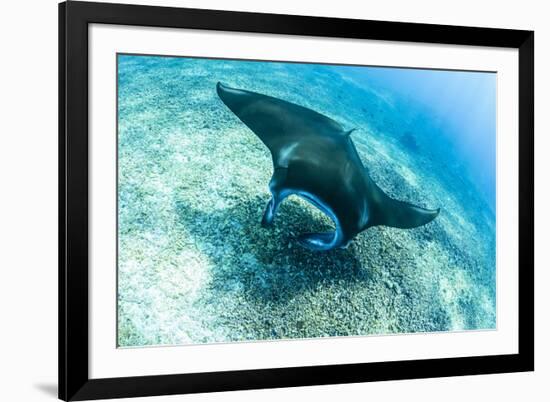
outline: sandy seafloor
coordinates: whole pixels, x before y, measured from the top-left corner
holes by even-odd
[[[295,338],[486,329],[496,328],[495,259],[495,215],[475,190],[436,132],[430,133],[429,115],[422,119],[397,108],[390,93],[370,88],[327,66],[132,56],[119,56],[118,190],[119,204],[118,305],[118,346],[143,346]],[[297,246],[295,235],[305,232],[332,230],[332,222],[307,202],[293,196],[282,202],[273,227],[265,230],[259,224],[268,199],[272,164],[268,149],[219,99],[214,88],[218,80],[235,87],[264,93],[306,106],[333,118],[347,128],[359,128],[351,136],[372,178],[390,196],[429,208],[441,207],[441,214],[430,224],[410,231],[376,226],[358,235],[346,249],[316,253]],[[411,133],[428,132],[411,141]]]

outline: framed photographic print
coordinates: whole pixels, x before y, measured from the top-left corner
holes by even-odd
[[[72,1],[59,4],[59,148],[60,152],[59,353],[59,398],[77,400],[523,371],[534,370],[533,321],[533,198],[534,32],[526,31],[81,2]]]

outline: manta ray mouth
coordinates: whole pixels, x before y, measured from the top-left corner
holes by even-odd
[[[296,195],[309,203],[318,209],[331,219],[335,226],[335,232],[317,233],[308,233],[298,236],[298,242],[301,246],[314,251],[324,251],[339,247],[346,247],[343,244],[343,234],[339,220],[336,215],[329,206],[313,194],[303,191],[289,191],[291,190],[283,192],[282,196],[285,198],[291,195]]]

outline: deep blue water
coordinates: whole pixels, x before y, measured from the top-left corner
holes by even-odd
[[[464,168],[467,176],[483,195],[491,209],[495,212],[496,188],[496,74],[491,72],[479,72],[396,68],[341,66],[334,69],[391,96],[396,108],[395,120],[401,122],[416,140],[421,141],[437,155],[442,164],[455,164],[459,169]]]

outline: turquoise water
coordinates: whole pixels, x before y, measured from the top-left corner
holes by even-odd
[[[491,73],[459,72],[146,56],[118,55],[118,256],[118,345],[139,346],[341,336],[490,329],[496,328],[495,201],[496,75]],[[273,229],[260,228],[261,215],[270,196],[268,185],[273,169],[268,149],[219,99],[214,88],[219,80],[233,87],[264,93],[307,107],[334,119],[347,128],[358,128],[351,136],[373,180],[391,197],[430,208],[441,207],[441,214],[427,226],[406,230],[375,226],[358,235],[347,248],[317,254],[300,247],[294,240],[299,233],[331,230],[333,223],[312,205],[292,195],[281,206]]]

